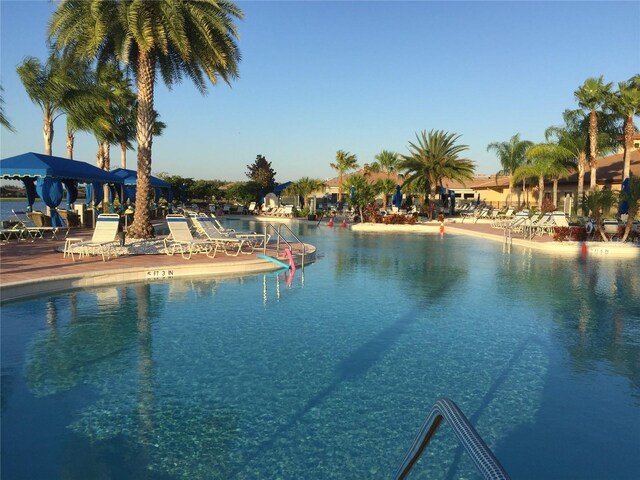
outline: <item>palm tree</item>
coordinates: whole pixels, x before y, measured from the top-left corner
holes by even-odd
[[[317,179],[313,179],[309,177],[304,177],[293,183],[284,190],[287,195],[299,195],[303,197],[303,208],[307,208],[310,195],[314,192],[323,188],[325,184],[322,180]]]
[[[396,189],[396,182],[390,178],[383,178],[378,180],[375,184],[375,189],[383,195],[383,207],[386,208],[387,206],[387,201],[388,197],[394,194]]]
[[[552,177],[554,181],[553,188],[553,204],[557,206],[557,185],[558,179],[569,175],[571,171],[571,167],[566,164],[563,160],[553,156],[556,152],[553,148],[549,148],[548,144],[533,145],[527,152],[527,156],[530,162],[522,165],[513,172],[512,181],[514,183],[519,181],[523,178],[530,177],[537,177],[539,194],[538,199],[538,205],[540,210],[542,210],[544,201],[544,195],[545,177]]]
[[[629,182],[627,187],[620,192],[620,202],[626,202],[628,207],[628,215],[624,233],[622,240],[623,242],[627,240],[632,228],[634,220],[640,209],[640,177],[635,176],[633,177],[629,177]]]
[[[545,175],[550,176],[553,183],[553,204],[557,206],[558,184],[560,178],[565,178],[571,174],[575,169],[577,165],[573,152],[559,143],[542,143],[533,145],[527,152],[527,157],[531,160],[549,159],[546,162]]]
[[[417,143],[409,142],[409,155],[402,155],[398,168],[406,173],[404,185],[410,186],[415,185],[427,189],[429,193],[430,201],[435,204],[436,187],[441,186],[443,178],[460,181],[472,179],[475,166],[474,162],[468,159],[458,157],[463,152],[468,150],[469,146],[457,144],[460,135],[432,129],[428,134],[423,130],[420,135],[416,134]],[[428,217],[431,218],[431,210]]]
[[[357,156],[343,150],[338,150],[336,153],[336,163],[330,163],[330,167],[338,171],[338,186],[339,190],[338,197],[338,203],[342,204],[343,180],[343,174],[349,171],[358,169]]]
[[[227,83],[237,77],[240,54],[236,41],[238,33],[233,21],[243,17],[242,10],[227,0],[190,2],[178,0],[125,0],[117,2],[106,2],[99,0],[63,0],[54,13],[49,26],[49,37],[56,45],[82,57],[97,59],[99,65],[114,57],[128,66],[134,74],[137,84],[138,103],[136,132],[138,145],[136,210],[133,222],[128,231],[129,236],[135,238],[149,238],[153,236],[149,209],[145,208],[153,198],[150,183],[153,133],[156,116],[154,109],[154,89],[158,72],[166,85],[170,86],[186,75],[193,81],[200,93],[207,93],[206,78],[215,86],[221,78]]]
[[[612,83],[603,83],[603,76],[596,78],[590,78],[586,79],[583,85],[574,92],[575,97],[578,101],[580,107],[588,112],[589,120],[589,138],[590,190],[596,186],[597,174],[598,134],[598,109],[602,109],[607,106],[611,93]]]
[[[603,220],[605,216],[609,214],[617,202],[615,194],[609,189],[598,190],[597,188],[590,191],[584,196],[583,202],[583,209],[595,221],[597,228],[604,242],[609,240],[604,231]]]
[[[624,123],[623,128],[624,163],[623,176],[623,180],[630,177],[631,150],[633,149],[633,139],[635,131],[633,116],[640,114],[640,75],[636,75],[627,82],[622,82],[618,83],[618,90],[612,99],[611,106],[615,113],[622,118]]]
[[[502,169],[496,173],[496,182],[499,176],[505,176],[512,175],[516,169],[527,162],[526,152],[529,147],[533,145],[533,142],[526,140],[520,140],[520,134],[518,133],[511,137],[508,141],[490,143],[487,147],[487,151],[494,151],[499,159]],[[522,190],[523,194],[523,203],[526,189],[526,178],[523,178]]]
[[[36,57],[26,57],[22,64],[17,68],[17,72],[30,99],[41,108],[43,115],[43,133],[45,154],[52,155],[52,144],[54,133],[54,121],[65,112],[65,107],[78,92],[77,77],[77,66],[79,62],[70,56],[64,56],[53,49],[44,65]]]
[[[354,174],[349,177],[344,184],[345,191],[352,191],[353,193],[350,197],[350,203],[358,208],[361,221],[364,221],[363,212],[363,207],[372,203],[375,201],[376,193],[375,187],[372,185],[364,175],[358,175]],[[375,221],[375,215],[374,217],[374,223]]]
[[[388,176],[396,171],[399,160],[399,155],[393,151],[384,150],[375,156],[375,161],[369,166],[369,170],[373,172],[384,172]]]
[[[15,129],[5,115],[4,110],[4,100],[2,92],[4,91],[2,86],[0,84],[0,124],[12,132],[15,132]]]

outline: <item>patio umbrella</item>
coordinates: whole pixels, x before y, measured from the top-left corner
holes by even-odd
[[[397,184],[396,187],[396,191],[394,199],[394,205],[398,208],[400,208],[402,200],[402,196],[401,189],[400,185]]]
[[[629,209],[629,205],[627,201],[625,200],[620,202],[618,212],[619,215],[624,215],[628,214]],[[621,191],[624,192],[629,192],[629,185],[630,179],[626,178],[622,183]]]

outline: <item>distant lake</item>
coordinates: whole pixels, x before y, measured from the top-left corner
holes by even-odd
[[[8,220],[13,217],[12,210],[21,211],[26,211],[28,205],[26,197],[25,199],[13,200],[0,200],[0,220]],[[42,200],[37,199],[33,206],[33,210],[46,211],[46,206]]]

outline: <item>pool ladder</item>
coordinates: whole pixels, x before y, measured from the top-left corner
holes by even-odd
[[[444,419],[450,425],[459,443],[467,452],[478,470],[486,480],[506,480],[510,478],[498,460],[462,412],[451,399],[441,398],[434,403],[412,446],[395,476],[396,480],[405,479],[424,451]]]
[[[282,235],[282,229],[284,228],[288,234],[294,238],[296,243],[300,244],[302,247],[301,268],[304,269],[305,258],[306,254],[306,246],[294,233],[288,226],[284,224],[279,224],[277,228],[272,223],[267,223],[265,227],[264,233],[268,234],[271,229],[275,234],[277,239],[276,248],[276,252],[278,256],[281,252],[280,249],[283,242],[290,250],[293,255],[295,255],[292,244]],[[266,255],[266,243],[263,250]]]

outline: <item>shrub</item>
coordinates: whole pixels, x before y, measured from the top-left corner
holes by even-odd
[[[551,200],[547,198],[547,199],[544,200],[541,208],[541,212],[542,214],[555,211],[556,207]]]
[[[394,214],[383,217],[383,224],[409,224],[411,225],[416,223],[416,219],[413,215]]]
[[[553,241],[565,241],[569,240],[580,241],[585,241],[587,237],[586,229],[583,227],[555,227],[554,230]]]

